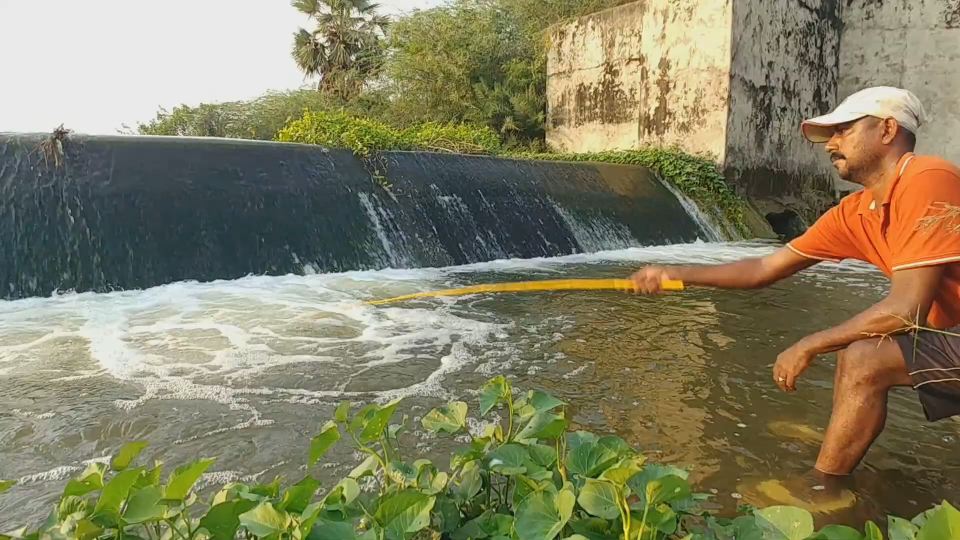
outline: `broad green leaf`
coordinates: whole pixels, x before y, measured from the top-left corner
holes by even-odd
[[[557,451],[555,447],[539,444],[527,445],[527,449],[531,459],[536,464],[545,468],[551,468],[556,463]]]
[[[389,437],[395,439],[399,436],[399,434],[406,430],[407,423],[409,420],[409,415],[404,414],[402,418],[402,422],[399,424],[390,424],[387,429]]]
[[[597,442],[600,446],[608,449],[618,454],[618,458],[635,455],[636,451],[631,448],[623,439],[615,436],[606,436],[599,439]]]
[[[308,535],[315,523],[320,518],[320,513],[324,510],[322,501],[308,504],[300,514],[300,515],[296,521],[299,522],[299,534],[301,538],[305,535]],[[298,535],[295,531],[294,536]]]
[[[641,467],[646,459],[641,456],[633,456],[622,460],[610,468],[606,470],[600,475],[600,479],[608,480],[616,485],[621,486],[626,485],[632,477],[641,472]]]
[[[509,390],[509,385],[503,376],[498,376],[485,384],[480,390],[478,398],[480,406],[480,414],[485,415],[495,406],[507,397]]]
[[[569,454],[566,464],[568,470],[576,474],[590,478],[595,478],[607,469],[619,461],[619,457],[616,452],[597,443],[593,442],[580,444]]]
[[[336,422],[342,423],[346,423],[348,418],[351,405],[350,401],[346,401],[339,404],[335,411],[334,417]]]
[[[610,482],[594,480],[588,478],[584,487],[580,490],[580,494],[577,500],[580,506],[591,515],[605,519],[613,520],[620,516],[620,512],[618,502],[620,496],[617,487]]]
[[[561,436],[570,423],[561,415],[545,412],[541,412],[534,415],[527,424],[516,437],[521,440],[534,439],[555,439]]]
[[[546,393],[537,390],[529,391],[527,398],[527,404],[533,407],[536,412],[548,412],[560,406],[566,405],[566,403]]]
[[[84,519],[77,522],[75,533],[76,540],[90,540],[97,537],[104,530],[89,520]]]
[[[430,524],[430,513],[436,501],[436,497],[431,497],[419,492],[410,490],[404,490],[389,494],[382,498],[375,514],[375,518],[390,538],[399,539],[406,538],[409,534],[416,533]]]
[[[572,433],[568,433],[567,438],[567,443],[568,449],[572,452],[582,445],[585,444],[596,444],[599,442],[599,438],[595,435],[588,432],[579,431]]]
[[[569,522],[570,527],[576,534],[584,537],[590,540],[619,540],[622,536],[622,530],[619,526],[608,520],[597,518],[588,518]]]
[[[565,540],[590,540],[586,537],[578,534],[574,534],[566,538]]]
[[[257,502],[241,499],[236,499],[213,506],[199,521],[199,526],[205,529],[214,540],[234,540],[240,525],[240,516],[257,506]]]
[[[505,475],[511,475],[522,474],[527,472],[528,465],[532,465],[529,454],[526,448],[518,444],[511,443],[503,445],[492,452],[488,455],[488,467],[493,471]]]
[[[336,486],[342,490],[344,500],[343,505],[349,505],[355,501],[360,494],[360,488],[358,483],[353,479],[347,478],[340,481]]]
[[[460,511],[456,503],[452,498],[445,496],[437,497],[437,501],[434,508],[436,514],[440,522],[439,524],[441,532],[448,534],[456,530],[460,523],[461,519]]]
[[[691,493],[691,489],[686,480],[674,475],[668,475],[648,482],[645,488],[645,497],[644,502],[652,506],[662,503],[683,499],[689,497]]]
[[[348,430],[353,433],[363,429],[378,409],[378,405],[372,404],[365,407],[355,415],[348,427]]]
[[[560,532],[569,520],[576,504],[576,497],[572,485],[568,484],[556,494],[546,491],[540,491],[530,494],[518,505],[516,510],[515,531],[520,540],[553,540]]]
[[[95,516],[105,516],[118,517],[121,505],[126,498],[139,477],[142,469],[138,468],[123,471],[114,476],[104,487],[98,500],[94,513]]]
[[[878,526],[872,521],[868,520],[865,525],[865,540],[884,540],[883,535]]]
[[[556,486],[552,480],[546,480],[538,481],[523,475],[517,475],[515,484],[513,502],[515,507],[519,506],[520,502],[530,494],[540,491],[548,491],[556,495],[557,491]]]
[[[488,510],[476,518],[469,521],[451,534],[451,540],[461,540],[493,538],[510,535],[513,527],[513,518],[507,515],[494,513]]]
[[[17,484],[17,481],[4,481],[0,482],[0,493],[2,493],[8,490],[12,487]]]
[[[358,538],[355,527],[352,523],[346,522],[341,522],[318,519],[315,523],[306,540],[355,540]]]
[[[371,417],[364,427],[359,437],[360,442],[364,444],[378,440],[387,426],[393,414],[401,400],[398,399],[378,409]]]
[[[326,424],[322,429],[320,434],[314,437],[311,442],[309,457],[309,466],[314,466],[317,462],[329,449],[333,445],[340,439],[340,435],[338,427],[336,423],[331,421]]]
[[[420,486],[427,494],[434,495],[438,494],[444,491],[449,481],[449,475],[445,472],[441,471],[432,478],[428,486]]]
[[[302,513],[310,503],[314,495],[320,486],[320,482],[308,475],[292,486],[285,490],[279,509],[298,514]]]
[[[274,481],[269,484],[259,484],[249,489],[249,492],[265,498],[274,498],[279,497],[281,476],[276,476]]]
[[[434,410],[424,416],[421,422],[424,428],[433,433],[445,432],[451,434],[456,434],[466,426],[466,416],[468,407],[466,403],[462,402],[455,402]]]
[[[451,454],[450,463],[450,468],[452,472],[469,462],[482,459],[484,454],[482,451],[476,450],[461,450]]]
[[[348,475],[349,478],[357,479],[375,474],[379,465],[379,464],[375,456],[371,455],[365,459],[362,463],[352,470]]]
[[[163,494],[161,488],[157,486],[148,486],[137,490],[131,495],[123,515],[123,521],[129,524],[135,524],[162,519],[167,506],[159,503]]]
[[[945,500],[936,511],[929,515],[917,536],[917,540],[949,539],[960,538],[960,512]]]
[[[91,463],[77,479],[69,481],[63,493],[63,497],[74,496],[81,496],[100,489],[103,487],[103,482],[106,465],[99,463]]]
[[[466,464],[460,474],[460,481],[453,493],[460,504],[470,500],[479,493],[482,488],[482,479],[481,472],[478,466],[479,461],[473,461]]]
[[[734,536],[736,540],[767,540],[768,536],[761,527],[759,523],[760,519],[755,516],[739,516],[733,520]]]
[[[651,464],[646,464],[639,473],[631,477],[628,481],[628,485],[632,491],[641,497],[643,503],[645,503],[645,496],[648,484],[653,481],[668,476],[674,476],[684,480],[688,477],[688,472],[675,467]]]
[[[286,512],[279,511],[271,504],[267,502],[263,502],[254,508],[246,512],[239,515],[239,522],[251,533],[257,536],[264,537],[286,531],[290,525],[292,520]]]
[[[154,468],[142,473],[135,486],[139,488],[151,486],[159,486],[162,472],[162,462],[156,462]]]
[[[168,480],[164,493],[164,499],[182,500],[187,496],[193,486],[200,477],[215,461],[215,459],[201,459],[177,468],[171,475]]]
[[[839,525],[828,525],[816,534],[811,540],[863,540],[864,538],[860,532],[850,527]]]
[[[812,535],[814,531],[813,519],[810,513],[800,508],[785,506],[772,506],[755,512],[757,525],[776,540],[803,540]]]
[[[113,457],[111,461],[111,468],[116,471],[122,471],[129,467],[132,462],[142,451],[149,444],[145,442],[134,442],[123,446],[116,456]]]
[[[891,540],[914,540],[921,529],[909,521],[893,516],[888,516],[888,534]]]
[[[389,478],[404,487],[410,486],[414,484],[418,476],[418,471],[408,464],[401,461],[393,461],[388,464],[385,473]]]

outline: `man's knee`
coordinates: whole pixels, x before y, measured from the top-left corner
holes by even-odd
[[[895,342],[889,340],[881,341],[872,339],[857,341],[851,344],[844,350],[839,352],[837,366],[839,383],[847,387],[889,388],[901,384],[906,372],[901,352]]]

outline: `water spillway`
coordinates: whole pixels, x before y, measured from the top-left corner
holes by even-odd
[[[528,161],[445,154],[398,152],[384,154],[388,190],[376,183],[360,158],[345,150],[331,150],[316,146],[217,139],[74,135],[65,140],[60,164],[42,149],[47,135],[0,134],[0,285],[4,299],[48,295],[57,291],[103,291],[145,288],[185,280],[208,281],[254,275],[308,274],[391,268],[439,267],[511,258],[547,257],[603,250],[718,239],[718,233],[688,211],[690,207],[646,168],[619,165]]]

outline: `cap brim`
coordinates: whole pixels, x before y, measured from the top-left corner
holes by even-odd
[[[824,143],[830,140],[834,133],[834,127],[838,125],[854,121],[866,116],[860,113],[835,111],[832,113],[804,121],[801,125],[801,130],[804,137],[811,142],[816,143]]]

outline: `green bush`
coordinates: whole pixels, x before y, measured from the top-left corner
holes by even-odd
[[[674,185],[687,196],[708,208],[716,208],[721,211],[726,221],[736,227],[741,235],[749,234],[743,221],[747,203],[731,188],[713,160],[707,157],[692,155],[678,148],[645,148],[640,150],[574,154],[536,153],[511,153],[510,157],[525,159],[584,162],[596,162],[637,165],[649,168]]]
[[[501,149],[501,140],[494,131],[488,127],[479,127],[461,124],[443,124],[431,122],[404,130],[402,137],[417,149],[431,151],[441,151],[465,154],[498,154]]]
[[[428,123],[411,127],[401,131],[381,122],[342,111],[306,111],[301,118],[290,123],[278,133],[277,140],[284,142],[296,142],[351,149],[359,155],[367,156],[376,151],[421,150],[476,154],[493,154],[500,151],[500,139],[490,128],[458,124]]]
[[[811,515],[803,509],[781,506],[750,510],[733,520],[714,518],[700,504],[711,496],[692,492],[684,469],[650,463],[618,437],[569,432],[564,402],[540,391],[530,391],[517,400],[509,382],[499,376],[481,387],[478,398],[481,417],[500,407],[508,420],[493,422],[481,437],[467,433],[468,404],[456,401],[424,415],[420,425],[430,433],[469,438],[469,445],[451,454],[448,469],[425,459],[407,460],[398,438],[408,428],[408,416],[393,424],[399,401],[352,411],[350,403],[343,403],[311,442],[307,462],[311,468],[342,438],[367,458],[347,476],[318,496],[320,483],[309,475],[281,490],[281,477],[265,485],[226,484],[207,501],[201,501],[192,487],[215,460],[203,458],[175,469],[162,484],[162,463],[153,467],[131,466],[146,443],[128,444],[107,464],[94,464],[66,486],[61,499],[40,527],[3,534],[2,539],[232,540],[236,538],[280,540],[403,540],[412,538],[462,540],[541,540],[774,539],[778,540],[883,539],[875,523],[866,522],[866,536],[848,527],[830,526],[816,533]],[[908,521],[889,517],[891,538],[945,539],[960,528],[960,512],[946,502]],[[0,492],[12,488],[13,482],[0,483]]]
[[[277,140],[283,142],[293,142],[315,144],[331,147],[352,149],[356,154],[365,156],[376,150],[408,150],[412,149],[403,139],[402,134],[395,129],[377,121],[353,115],[343,111],[305,111],[301,118],[290,123],[278,132]]]

